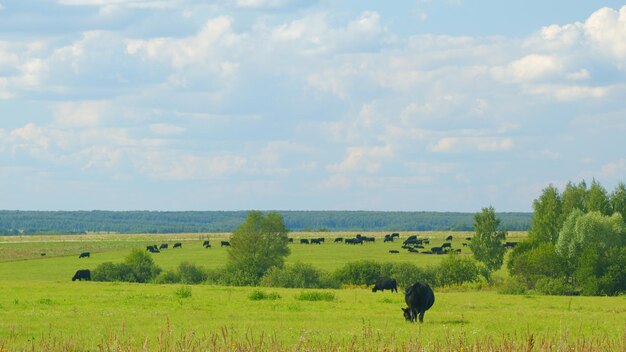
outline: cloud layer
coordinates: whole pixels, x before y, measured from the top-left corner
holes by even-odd
[[[33,14],[32,9],[0,6],[0,21],[20,15],[48,19],[50,25],[24,32],[5,30],[0,39],[0,144],[2,209],[339,209],[475,211],[490,204],[503,211],[530,210],[531,200],[550,182],[560,186],[572,179],[595,177],[610,187],[624,178],[625,122],[626,5],[620,9],[602,8],[571,24],[546,24],[525,37],[452,35],[401,31],[389,25],[395,20],[382,8],[363,8],[338,15],[326,3],[297,0],[255,0],[219,1],[212,5],[191,1],[105,0],[61,0]],[[69,23],[62,27],[53,14],[63,14]]]

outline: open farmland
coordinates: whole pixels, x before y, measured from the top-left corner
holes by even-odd
[[[153,256],[157,264],[167,270],[185,260],[209,268],[218,268],[226,262],[227,250],[219,247],[219,240],[227,238],[226,234],[209,235],[214,248],[204,249],[200,243],[207,235],[158,235],[2,237],[0,244],[0,350],[230,350],[277,350],[282,349],[321,350],[444,349],[457,350],[474,346],[477,351],[491,346],[518,346],[520,351],[533,344],[536,350],[552,350],[578,346],[578,350],[624,350],[626,343],[626,297],[566,297],[501,295],[491,290],[461,292],[453,289],[436,289],[436,302],[421,325],[405,323],[400,308],[405,304],[402,293],[374,292],[366,289],[314,290],[272,288],[230,287],[207,285],[192,286],[118,283],[72,282],[70,278],[76,269],[93,268],[104,261],[121,261],[133,248],[155,243],[183,242],[183,249],[169,249]],[[288,262],[302,261],[330,271],[344,263],[362,259],[385,261],[408,261],[422,265],[434,264],[444,256],[402,253],[391,256],[387,250],[400,247],[399,243],[377,243],[354,246],[330,243],[318,246],[294,244]],[[325,292],[330,300],[310,301],[297,299],[303,291]],[[249,297],[255,290],[278,294],[279,298],[272,300],[253,300]],[[441,243],[448,232],[419,234],[431,238],[433,246]],[[336,237],[325,233],[292,233],[293,238]],[[467,233],[454,233],[454,245],[467,253],[468,249],[460,244]],[[91,251],[91,258],[77,259],[81,251]]]

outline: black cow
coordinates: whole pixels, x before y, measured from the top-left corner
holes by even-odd
[[[310,242],[310,244],[316,244],[321,245],[321,243],[320,239],[311,239]]]
[[[441,248],[451,248],[451,243],[447,242],[442,244]]]
[[[160,253],[159,249],[155,246],[147,246],[147,247],[146,251],[147,250],[152,253]]]
[[[389,290],[397,292],[397,283],[395,279],[383,278],[379,278],[376,282],[372,290],[372,292],[377,292],[378,290],[383,291],[386,289]]]
[[[83,280],[90,281],[91,279],[91,277],[90,270],[84,269],[80,270],[77,270],[75,274],[72,278],[72,281],[76,281],[77,280],[81,281]]]
[[[293,243],[293,238],[288,238],[288,242],[291,243]]]
[[[425,312],[433,306],[435,299],[434,293],[430,286],[426,283],[417,282],[405,289],[405,301],[408,307],[402,309],[404,313],[404,316],[407,321],[414,322],[418,319],[420,323],[422,323]]]
[[[448,241],[452,241],[453,240],[453,236],[452,235],[448,235],[450,236],[447,236],[445,240]]]
[[[514,248],[517,244],[517,242],[506,242],[504,245],[505,248],[509,249]]]
[[[466,241],[470,241],[473,239],[470,237],[466,237],[465,239]]]
[[[78,258],[89,258],[90,256],[90,252],[84,252],[80,254]]]
[[[210,242],[209,240],[204,240],[203,245],[203,247],[208,248],[210,248],[211,247]]]
[[[415,243],[416,239],[417,241],[417,236],[415,235],[411,235],[413,236],[410,236],[402,243],[406,245],[406,244]]]
[[[335,238],[334,242],[337,243],[343,242],[343,238],[341,237],[337,237],[339,238]]]
[[[230,246],[230,242],[228,241],[221,241],[221,247],[228,246]]]
[[[400,252],[397,250],[389,250],[389,253],[396,254]]]
[[[362,236],[361,239],[362,237],[363,241],[368,242],[375,242],[375,237],[368,237]]]
[[[300,239],[300,244],[309,244],[309,240],[307,239]]]
[[[40,253],[41,256],[46,256],[46,253]]]
[[[363,242],[362,238],[349,238],[351,239],[347,239],[343,242],[346,244],[363,244]]]
[[[178,242],[179,243],[175,243],[173,246],[173,248],[182,248],[182,243]]]
[[[398,233],[392,233],[391,235],[392,239],[394,237],[398,237],[399,239],[400,234]]]
[[[442,247],[432,247],[431,250],[432,253],[441,254],[445,253],[444,252]]]
[[[419,251],[417,249],[410,247],[408,249],[409,252],[414,253],[419,253]]]
[[[164,243],[160,245],[159,248],[160,249],[168,249],[168,244],[166,243]]]

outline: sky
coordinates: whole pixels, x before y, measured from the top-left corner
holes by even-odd
[[[490,204],[499,212],[532,211],[532,202],[549,183],[562,190],[566,182],[597,179],[610,193],[626,176],[626,1],[582,1],[410,0],[384,1],[362,0],[0,0],[0,210],[323,210],[442,211],[476,212]]]

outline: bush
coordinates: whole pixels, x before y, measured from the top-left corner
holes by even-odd
[[[569,286],[565,277],[558,278],[542,277],[536,281],[535,288],[536,291],[542,294],[549,295],[564,295],[568,292],[574,291],[573,290],[570,284]]]
[[[181,286],[175,291],[175,295],[179,298],[190,298],[192,295],[192,291],[191,287],[187,286]]]
[[[155,278],[154,282],[158,284],[165,284],[180,283],[181,281],[180,275],[177,272],[170,270],[162,272]]]
[[[178,274],[181,283],[190,284],[198,284],[203,282],[207,280],[208,275],[206,271],[202,268],[190,263],[186,262],[181,262],[178,267]]]
[[[527,289],[525,284],[514,278],[510,278],[502,283],[498,289],[498,293],[502,294],[517,295],[522,295],[527,293]]]
[[[276,300],[281,298],[281,297],[278,293],[274,292],[272,292],[268,294],[260,290],[253,290],[248,296],[250,300],[258,301],[259,300]]]
[[[334,275],[338,282],[342,284],[359,285],[373,285],[382,275],[382,265],[378,262],[367,260],[360,260],[362,261],[350,262],[335,271]]]
[[[283,268],[273,267],[265,274],[262,280],[262,285],[274,287],[297,288],[331,288],[338,287],[338,285],[330,279],[330,274],[323,272],[311,265],[298,262],[292,265],[289,265]]]
[[[437,271],[437,284],[440,286],[453,285],[460,285],[466,282],[476,282],[479,278],[479,268],[476,262],[470,258],[465,258],[455,254],[450,254],[439,264]]]
[[[333,292],[311,291],[305,291],[295,296],[296,301],[297,300],[310,301],[331,301],[335,300],[335,295]]]
[[[106,262],[101,264],[92,271],[92,279],[95,281],[111,281],[134,282],[147,282],[157,277],[161,270],[154,262],[150,255],[139,249],[135,249],[126,257],[124,262],[117,264],[110,262]]]

